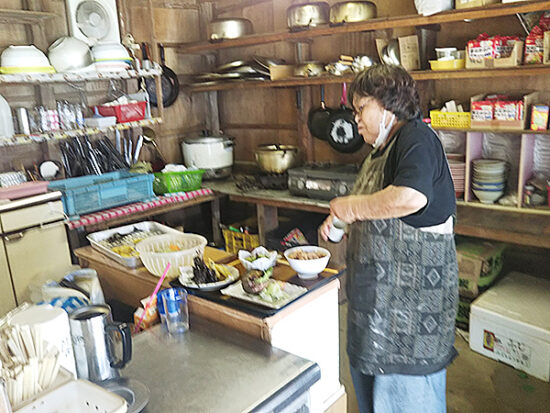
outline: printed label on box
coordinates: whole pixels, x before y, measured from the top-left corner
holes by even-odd
[[[498,359],[515,367],[529,368],[531,364],[532,351],[531,347],[524,343],[502,335],[497,335],[489,330],[484,330],[483,341],[483,347],[487,350],[493,352]]]

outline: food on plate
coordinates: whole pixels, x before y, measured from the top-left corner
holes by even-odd
[[[247,272],[245,274],[242,278],[242,285],[245,292],[253,294],[258,294],[266,287],[273,272],[273,268],[272,267],[265,271],[263,271],[254,269]]]
[[[298,249],[288,254],[288,258],[300,260],[310,260],[323,258],[327,254],[321,251],[305,251],[301,249]]]
[[[192,280],[197,284],[203,284],[212,283],[225,280],[233,275],[230,266],[225,265],[221,264],[217,264],[210,258],[207,263],[199,256],[194,257],[193,274]]]
[[[116,246],[111,248],[111,252],[112,251],[122,257],[127,258],[139,256],[139,254],[135,249],[135,248],[129,245],[123,245],[119,246]]]
[[[252,254],[244,259],[248,260],[246,261],[253,262],[257,260],[257,259],[264,258],[270,258],[270,255],[268,254],[261,253],[257,254]]]
[[[164,246],[166,245],[161,246],[153,251],[151,252],[160,253],[165,253],[178,252],[183,250],[184,249],[182,246],[172,243],[168,244],[170,245]]]
[[[262,299],[268,302],[276,302],[288,298],[288,294],[283,291],[281,282],[276,280],[269,280],[266,286],[259,294]]]
[[[134,246],[141,241],[149,237],[163,234],[163,232],[156,229],[149,231],[142,230],[133,226],[132,232],[124,233],[115,232],[107,238],[98,242],[102,246],[126,258],[139,256],[138,252],[133,250],[129,256],[129,248],[133,249]],[[120,254],[116,248],[120,247],[124,254]]]

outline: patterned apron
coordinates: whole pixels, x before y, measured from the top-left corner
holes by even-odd
[[[355,222],[350,226],[347,258],[348,333],[347,349],[352,366],[367,375],[388,374],[407,374],[424,375],[433,373],[446,367],[456,355],[453,345],[458,297],[458,273],[452,225],[446,233],[432,231],[428,228],[419,229],[406,224],[399,218]],[[373,151],[365,160],[352,194],[370,194],[383,189],[384,165],[397,137],[390,142],[383,155],[373,158]]]

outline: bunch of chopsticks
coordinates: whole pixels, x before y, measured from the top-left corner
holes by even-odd
[[[0,326],[0,378],[4,378],[7,394],[13,409],[40,392],[47,389],[52,385],[58,374],[60,366],[59,352],[57,348],[51,346],[41,338],[40,328],[36,328],[32,326],[12,326],[6,323]]]

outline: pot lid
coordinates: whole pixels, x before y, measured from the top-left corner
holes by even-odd
[[[187,138],[184,139],[184,143],[189,144],[207,144],[218,143],[231,142],[234,138],[227,136],[203,136],[199,137]]]
[[[298,151],[298,147],[296,146],[290,145],[268,144],[264,144],[266,145],[260,145],[257,147],[257,151],[267,152],[290,151]]]

